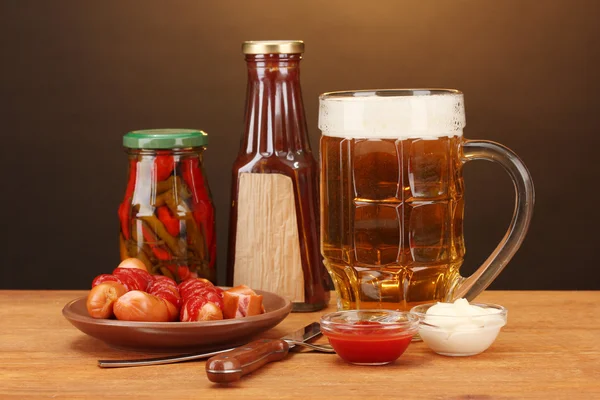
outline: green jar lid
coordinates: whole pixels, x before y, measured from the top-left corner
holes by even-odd
[[[199,130],[185,129],[151,129],[149,130],[143,130],[131,131],[123,136],[123,146],[128,148],[143,149],[159,149],[180,148],[204,146],[208,144],[208,135],[204,132]]]

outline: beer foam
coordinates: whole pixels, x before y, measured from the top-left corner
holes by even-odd
[[[324,94],[320,96],[319,127],[323,135],[348,138],[388,138],[407,139],[411,138],[434,139],[440,137],[462,136],[462,131],[466,124],[463,98],[463,94],[457,91],[424,89],[422,90],[393,90],[348,92]]]

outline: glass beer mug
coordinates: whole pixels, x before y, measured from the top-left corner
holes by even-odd
[[[491,283],[511,259],[523,241],[532,216],[534,192],[531,176],[522,161],[509,149],[495,142],[463,139],[463,130],[465,123],[463,94],[455,90],[387,90],[326,93],[320,96],[319,127],[321,131],[321,251],[337,292],[339,309],[356,309],[379,308],[407,310],[418,304],[435,301],[448,301],[462,297],[472,300]],[[492,254],[476,272],[465,278],[459,272],[465,253],[463,232],[464,199],[463,164],[477,158],[500,163],[511,177],[516,189],[516,206],[509,230]]]

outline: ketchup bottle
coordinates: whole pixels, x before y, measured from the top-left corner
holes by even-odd
[[[318,185],[318,165],[313,156],[309,142],[299,79],[299,65],[304,49],[303,41],[250,41],[243,44],[248,71],[245,129],[239,153],[233,167],[228,264],[228,285],[246,284],[252,288],[276,293],[292,301],[294,311],[315,311],[324,308],[329,301],[328,276],[320,255]]]

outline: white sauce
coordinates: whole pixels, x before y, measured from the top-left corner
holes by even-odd
[[[452,303],[439,303],[429,308],[424,319],[425,324],[420,324],[419,333],[421,337],[432,350],[442,355],[459,356],[475,355],[485,351],[495,340],[502,326],[506,325],[506,317],[501,310],[470,305],[466,299],[459,299]]]

